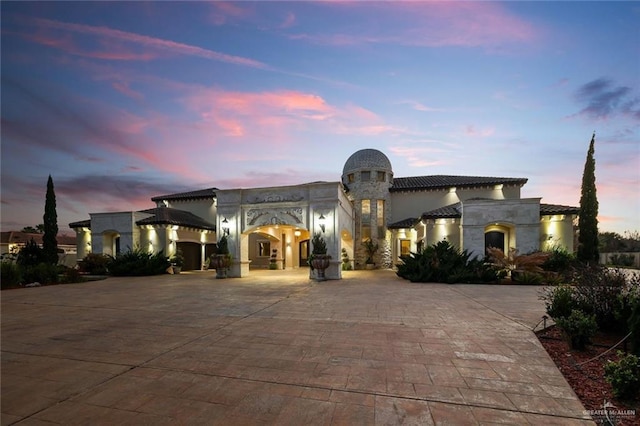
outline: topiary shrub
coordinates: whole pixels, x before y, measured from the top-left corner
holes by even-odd
[[[562,329],[568,340],[571,348],[578,350],[584,350],[587,344],[591,342],[591,339],[598,330],[594,315],[588,315],[579,310],[574,309],[568,317],[560,317],[556,319],[556,325]]]
[[[617,362],[609,361],[605,364],[605,378],[612,386],[613,393],[615,397],[624,400],[631,400],[639,393],[640,387],[640,358],[632,354],[625,355],[619,351],[617,355],[621,356]]]
[[[122,253],[111,259],[107,265],[110,274],[116,276],[142,276],[157,275],[165,273],[169,267],[170,263],[167,256],[161,251],[157,253],[150,253],[138,248],[135,249],[130,249],[126,252]]]

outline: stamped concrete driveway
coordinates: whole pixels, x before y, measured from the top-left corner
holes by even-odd
[[[216,280],[209,272],[141,278],[111,278],[101,282],[2,291],[2,425],[111,424],[151,425],[176,424],[232,425],[253,424],[316,425],[474,424],[498,423],[525,424],[592,424],[582,405],[530,330],[545,312],[535,287],[415,284],[398,279],[392,271],[349,271],[342,281],[310,282],[305,272],[262,271],[241,279]]]

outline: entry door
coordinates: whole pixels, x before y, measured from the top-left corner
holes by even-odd
[[[505,233],[498,231],[491,231],[486,233],[485,234],[485,252],[488,247],[498,248],[504,252],[504,245]]]
[[[308,266],[309,248],[309,240],[304,240],[299,243],[299,267]]]

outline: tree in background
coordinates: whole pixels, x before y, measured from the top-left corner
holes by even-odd
[[[24,227],[21,231],[21,232],[28,233],[33,233],[42,234],[44,231],[44,224],[40,224],[35,227],[31,226]]]
[[[598,238],[598,202],[596,193],[595,172],[594,146],[595,142],[595,133],[594,131],[589,147],[583,173],[581,191],[577,259],[588,264],[597,264],[599,261]]]
[[[57,222],[56,201],[54,187],[51,175],[49,175],[47,185],[45,208],[43,219],[43,250],[46,263],[57,264],[58,260],[58,254],[57,239],[58,227]]]

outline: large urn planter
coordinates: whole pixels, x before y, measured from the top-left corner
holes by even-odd
[[[325,271],[330,265],[331,256],[327,255],[314,255],[311,261],[311,266],[316,272],[316,278],[318,281],[322,281],[326,280]]]
[[[226,254],[219,254],[217,255],[212,255],[209,267],[216,270],[216,278],[219,279],[227,278],[227,272],[231,264],[231,257]]]

